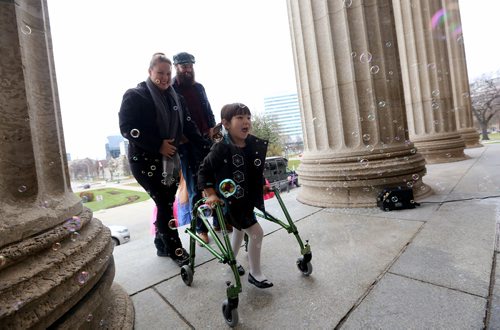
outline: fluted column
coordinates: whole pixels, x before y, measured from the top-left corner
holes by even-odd
[[[457,129],[453,100],[452,86],[449,69],[450,65],[446,39],[446,31],[442,25],[433,25],[431,17],[443,9],[442,0],[426,0],[416,1],[394,0],[393,4],[399,50],[410,139],[414,142],[418,150],[425,158],[428,163],[436,163],[462,160],[466,158],[464,153],[465,143]]]
[[[405,186],[413,187],[416,197],[430,193],[430,189],[421,181],[425,171],[425,162],[408,138],[399,67],[396,38],[390,0],[351,1],[288,0],[288,6],[296,73],[303,123],[305,152],[298,170],[301,177],[301,188],[298,198],[303,203],[327,207],[366,207],[376,205],[376,196],[384,187]]]
[[[132,305],[127,303],[129,297],[118,287],[110,288],[114,277],[113,250],[109,229],[103,226],[88,209],[83,209],[81,202],[71,191],[65,154],[64,142],[54,68],[50,30],[46,0],[0,1],[0,103],[1,107],[0,116],[0,196],[0,329],[16,329],[58,327],[95,327],[104,319],[126,326],[133,318]],[[108,318],[117,307],[113,300],[123,296],[127,299],[120,299],[122,315],[115,320]]]
[[[450,64],[450,73],[452,86],[453,106],[455,113],[458,131],[464,140],[467,148],[482,147],[482,145],[479,141],[480,134],[474,127],[473,121],[466,61],[459,6],[458,0],[444,0],[444,10],[437,13],[435,17],[438,17],[441,13],[445,18],[443,20],[446,33],[446,40],[448,48]]]

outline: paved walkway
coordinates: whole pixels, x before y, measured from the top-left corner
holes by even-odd
[[[263,270],[274,283],[274,288],[261,290],[248,283],[246,274],[242,278],[243,291],[239,296],[239,329],[465,329],[500,328],[500,285],[500,271],[495,269],[498,249],[496,232],[500,218],[500,144],[489,144],[484,147],[466,150],[469,160],[445,164],[428,165],[424,182],[432,187],[435,194],[421,201],[422,205],[416,209],[384,212],[376,208],[360,209],[315,208],[296,202],[297,188],[281,195],[304,240],[308,238],[313,254],[313,273],[307,278],[298,271],[295,262],[300,253],[294,237],[270,222],[261,221],[266,233],[263,244],[262,258]],[[151,237],[135,240],[133,236],[131,242],[116,248],[114,252],[116,267],[115,280],[131,295],[135,308],[135,329],[184,329],[227,328],[220,309],[226,296],[225,280],[232,280],[228,265],[218,263],[206,249],[198,248],[194,278],[191,288],[185,285],[179,275],[179,268],[169,259],[156,257]],[[267,210],[282,219],[276,200],[266,201]],[[151,203],[143,203],[145,226],[149,226]],[[246,256],[243,250],[238,259],[248,269]],[[186,247],[189,239],[181,227],[182,238]],[[117,211],[117,217],[122,217],[125,206]],[[106,218],[113,217],[112,210],[107,210]]]

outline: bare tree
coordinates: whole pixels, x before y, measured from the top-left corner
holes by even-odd
[[[500,97],[499,78],[487,77],[485,76],[473,82],[470,87],[472,111],[476,118],[480,126],[482,138],[482,140],[489,140],[488,133],[488,125],[490,121],[500,109]]]

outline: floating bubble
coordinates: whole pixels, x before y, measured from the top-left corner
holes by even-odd
[[[156,166],[155,165],[151,165],[150,168],[150,169],[154,171],[155,169],[156,171]]]
[[[359,162],[362,167],[366,167],[370,164],[369,163],[368,159],[361,159]]]
[[[23,193],[27,191],[27,187],[26,185],[22,185],[18,187],[18,191],[21,193]]]
[[[395,196],[394,195],[391,199],[391,201],[395,203],[398,202],[398,198]]]
[[[376,74],[378,73],[380,69],[378,65],[375,65],[370,68],[370,73],[372,74]]]
[[[413,181],[409,181],[408,180],[407,185],[409,188],[413,187],[414,183]]]
[[[134,130],[133,128],[130,132],[130,136],[133,138],[138,138],[140,136],[140,132],[139,130],[134,128]]]
[[[368,133],[364,134],[363,135],[362,137],[364,141],[369,141],[371,137],[370,134],[366,134]]]
[[[177,230],[177,223],[176,219],[171,219],[170,221],[169,219],[168,226],[171,230]]]
[[[254,161],[254,165],[258,167],[261,165],[261,160],[259,159],[255,159]]]
[[[346,8],[348,8],[352,6],[352,0],[343,0],[343,6]]]
[[[439,102],[433,102],[432,101],[431,106],[433,110],[438,110],[440,107]]]
[[[150,178],[151,176],[152,178],[153,174],[152,172],[148,172],[147,174]]]
[[[55,251],[59,250],[61,247],[61,243],[57,242],[52,245],[52,250]]]
[[[135,161],[139,160],[138,159],[135,155],[132,159]]]
[[[386,102],[384,101],[379,101],[378,103],[378,107],[382,109],[383,108],[386,106]]]
[[[385,44],[386,47],[388,48],[392,47],[392,42],[391,41],[387,41]]]
[[[365,52],[367,53],[362,53],[360,56],[360,61],[363,63],[367,63],[371,62],[372,58],[372,54],[369,52]]]
[[[219,189],[220,193],[226,198],[227,198],[231,196],[235,193],[236,189],[236,185],[234,181],[230,179],[226,179],[220,182]]]
[[[158,85],[159,85],[161,81],[159,80],[161,79],[155,79],[154,83]]]
[[[375,118],[376,118],[374,114],[370,113],[367,117],[368,120],[371,121],[375,120]]]
[[[232,156],[232,161],[234,166],[238,167],[242,166],[244,164],[244,160],[242,156],[238,154],[236,154]]]
[[[186,119],[187,121],[191,121],[191,117],[189,116],[187,116]]]
[[[91,313],[89,314],[88,314],[86,318],[86,322],[91,322],[93,318],[93,314]]]
[[[175,255],[179,257],[183,255],[184,253],[182,248],[177,248],[175,251]]]
[[[75,231],[76,232],[72,232],[70,236],[71,241],[74,242],[77,240],[80,235],[79,233]]]
[[[409,151],[413,154],[415,154],[416,153],[416,149],[414,148],[413,148]]]
[[[354,137],[358,137],[359,136],[359,132],[358,131],[354,131],[350,134]]]
[[[173,106],[173,110],[176,111],[178,111],[178,106],[174,105],[176,106]]]
[[[81,271],[77,276],[77,280],[80,285],[81,285],[85,284],[88,280],[90,276],[88,272],[86,271]]]
[[[32,29],[27,25],[23,25],[22,27],[21,25],[21,32],[26,35],[30,35],[32,33]]]
[[[53,166],[55,164],[52,160],[50,163],[49,161],[49,166]]]
[[[215,133],[212,137],[213,141],[217,143],[221,142],[223,139],[223,135],[222,131],[219,131]]]
[[[374,147],[374,146],[369,144],[364,147],[370,152],[373,152],[375,148]]]
[[[438,90],[433,90],[432,92],[432,96],[436,97],[440,95],[440,91]]]
[[[394,72],[391,70],[389,71],[388,72],[389,75],[393,75]]]
[[[427,66],[428,69],[431,70],[435,70],[436,68],[436,64],[434,63],[429,63]]]
[[[447,158],[451,158],[452,156],[452,154],[451,153],[447,153],[445,154]]]
[[[351,53],[351,57],[355,58],[357,55],[358,54],[354,51],[352,52]]]
[[[70,232],[74,232],[80,230],[81,226],[82,226],[81,219],[77,216],[73,216],[73,217],[66,220],[63,226],[64,228]]]

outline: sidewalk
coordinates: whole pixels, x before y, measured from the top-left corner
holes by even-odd
[[[465,150],[470,159],[456,163],[428,165],[424,182],[433,188],[435,194],[419,202],[423,205],[411,210],[384,212],[379,209],[339,209],[311,207],[296,202],[297,188],[281,194],[303,240],[308,239],[311,246],[313,271],[307,278],[298,271],[295,262],[301,253],[294,237],[270,222],[261,221],[266,234],[263,244],[262,263],[264,272],[274,284],[273,288],[262,290],[248,283],[246,275],[242,276],[243,291],[239,296],[239,329],[467,329],[500,328],[500,285],[500,271],[496,270],[496,231],[500,216],[500,196],[500,185],[500,144],[489,144],[484,147]],[[226,281],[232,281],[229,266],[220,263],[205,249],[197,248],[195,275],[191,288],[185,285],[179,275],[180,269],[170,260],[156,256],[151,236],[117,247],[114,252],[116,267],[115,281],[131,295],[135,308],[135,329],[184,329],[227,328],[220,309],[226,296]],[[279,218],[283,218],[275,198],[265,202],[267,210]],[[245,252],[241,251],[238,260],[248,269]],[[144,203],[145,218],[149,219],[152,205]],[[188,237],[180,227],[183,243],[188,247]],[[112,210],[107,210],[107,217],[112,216]]]

